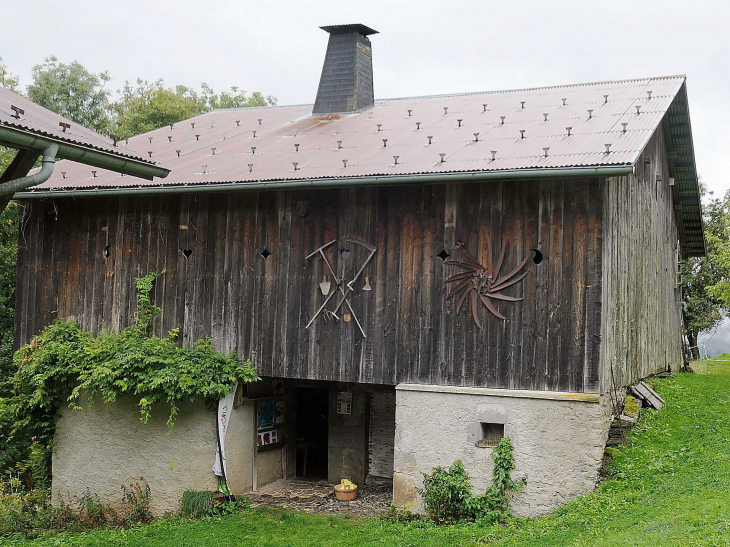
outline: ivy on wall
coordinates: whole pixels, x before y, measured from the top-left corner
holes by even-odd
[[[12,435],[29,437],[46,452],[45,460],[49,463],[57,412],[66,404],[73,409],[80,409],[83,395],[90,406],[98,396],[104,403],[113,403],[123,394],[137,398],[142,423],[148,422],[155,407],[161,402],[169,405],[168,426],[172,432],[181,402],[204,399],[212,403],[227,394],[237,382],[251,382],[259,379],[250,361],[240,359],[234,351],[226,355],[213,349],[211,338],[200,339],[191,345],[182,347],[177,344],[178,329],[171,330],[166,337],[150,335],[152,323],[162,310],[153,304],[150,295],[156,279],[161,274],[153,273],[136,280],[138,309],[134,323],[118,333],[103,331],[96,336],[82,330],[74,320],[57,320],[15,354],[16,373],[12,379],[13,395],[4,400],[3,413],[12,413],[14,424]]]

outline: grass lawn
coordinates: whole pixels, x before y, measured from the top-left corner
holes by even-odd
[[[691,363],[692,369],[699,374],[709,374],[730,375],[730,354],[725,353],[709,360],[699,360]]]
[[[404,524],[380,520],[362,521],[270,510],[260,510],[229,517],[196,521],[171,520],[129,530],[104,530],[78,535],[59,534],[31,542],[9,542],[10,545],[27,545],[222,546],[437,546],[466,546],[483,545],[506,546],[730,546],[730,374],[729,363],[709,364],[710,374],[686,374],[651,382],[668,403],[662,412],[644,411],[640,422],[615,458],[613,476],[592,493],[543,518],[512,520],[508,525],[482,528],[473,525],[437,528],[420,522]]]

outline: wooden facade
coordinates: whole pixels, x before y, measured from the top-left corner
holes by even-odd
[[[158,334],[179,326],[184,343],[210,334],[219,349],[252,358],[261,375],[378,384],[415,383],[584,392],[597,392],[600,378],[603,217],[610,207],[601,200],[631,200],[631,194],[616,195],[602,180],[573,178],[322,190],[185,194],[24,201],[17,279],[16,343],[24,344],[56,317],[74,317],[86,330],[118,329],[132,322],[135,309],[134,277],[166,268],[154,291],[155,302],[165,310],[156,327]],[[506,322],[481,309],[482,329],[476,326],[467,308],[457,314],[444,279],[457,271],[438,255],[461,247],[486,264],[490,240],[495,261],[504,241],[507,245],[504,271],[512,269],[535,248],[543,254],[542,263],[528,262],[526,279],[503,292],[525,300],[496,304]],[[304,258],[325,243],[348,236],[372,244],[378,249],[349,297],[367,335],[364,339],[354,321],[326,321],[321,316],[304,328],[324,300],[319,284],[329,276],[321,257]],[[365,259],[366,249],[340,242],[327,248],[327,256],[339,273],[349,280]],[[362,290],[367,275],[373,291]]]
[[[681,288],[677,283],[676,267],[679,236],[674,192],[669,183],[669,170],[663,133],[658,130],[645,148],[636,165],[635,174],[607,179],[603,188],[603,312],[601,364],[601,392],[607,392],[619,386],[629,385],[646,376],[671,368],[677,370],[682,364],[681,340],[683,325],[681,302]]]

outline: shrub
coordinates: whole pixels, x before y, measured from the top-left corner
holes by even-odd
[[[485,525],[501,521],[512,514],[509,505],[510,494],[520,488],[522,483],[516,483],[510,479],[510,472],[515,469],[512,443],[505,437],[500,440],[492,455],[495,463],[493,471],[493,482],[484,495],[473,496],[469,478],[460,460],[455,461],[448,470],[437,466],[431,474],[424,474],[424,488],[419,490],[428,514],[436,524],[454,524],[460,522],[478,522]]]
[[[464,520],[470,520],[470,503],[473,497],[471,491],[472,486],[461,461],[457,460],[446,470],[440,466],[435,468],[430,475],[424,473],[424,488],[419,492],[422,496],[428,513],[437,524],[452,524]]]

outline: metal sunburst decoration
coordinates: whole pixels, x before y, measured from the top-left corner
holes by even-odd
[[[493,315],[502,320],[507,318],[499,313],[493,303],[491,299],[512,302],[516,302],[524,299],[501,294],[501,291],[519,282],[527,275],[529,271],[522,271],[529,259],[529,255],[521,261],[517,267],[505,275],[499,276],[504,260],[507,246],[504,242],[496,265],[491,262],[492,254],[491,243],[488,243],[488,254],[490,261],[487,266],[481,265],[477,260],[462,249],[454,249],[454,257],[450,257],[445,260],[444,264],[466,270],[446,278],[446,283],[457,283],[447,296],[447,299],[459,295],[456,310],[457,315],[468,297],[472,316],[474,321],[478,327],[482,327],[479,317],[480,304],[487,308]]]

